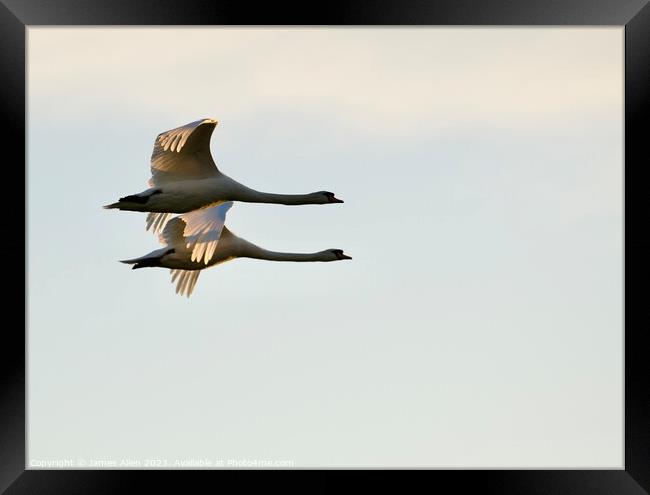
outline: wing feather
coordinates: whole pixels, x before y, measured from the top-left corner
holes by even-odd
[[[149,212],[146,217],[146,229],[147,231],[151,229],[154,234],[158,234],[162,231],[172,215],[171,213],[165,213]]]
[[[176,287],[175,292],[182,296],[184,295],[189,298],[194,289],[201,271],[199,270],[171,270],[172,283],[176,282]]]

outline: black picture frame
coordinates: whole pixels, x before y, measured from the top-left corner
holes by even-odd
[[[650,235],[634,220],[647,210],[648,200],[644,192],[643,128],[649,120],[648,109],[650,86],[650,7],[647,0],[377,0],[373,1],[355,0],[292,4],[262,3],[252,5],[245,1],[173,0],[0,0],[0,105],[2,116],[5,184],[3,196],[11,222],[17,223],[14,210],[19,204],[26,208],[25,171],[13,163],[25,163],[26,126],[25,43],[26,27],[40,25],[419,25],[575,25],[625,26],[625,271],[625,468],[618,470],[428,470],[436,483],[449,482],[461,492],[513,494],[641,494],[650,492],[650,363],[644,347],[644,291],[631,289],[650,280]],[[16,271],[11,288],[3,296],[3,355],[0,361],[0,490],[9,494],[28,493],[113,493],[146,479],[147,484],[161,477],[168,486],[172,474],[184,484],[189,476],[206,476],[216,471],[155,471],[25,470],[25,425],[26,281],[27,272],[26,229],[12,225],[12,235],[0,243],[2,260],[16,260],[19,252],[25,253],[23,273],[17,263],[5,268]],[[16,162],[9,159],[8,148],[17,152]]]

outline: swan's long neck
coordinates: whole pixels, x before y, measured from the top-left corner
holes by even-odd
[[[262,192],[243,186],[236,191],[234,199],[241,201],[255,203],[268,203],[288,205],[318,204],[323,202],[319,196],[312,193],[308,194],[283,194]]]
[[[260,247],[247,242],[241,247],[239,256],[244,257],[272,261],[295,262],[305,262],[322,261],[322,253],[291,253],[271,251]]]

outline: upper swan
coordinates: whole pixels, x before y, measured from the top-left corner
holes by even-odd
[[[173,213],[184,213],[229,201],[238,201],[256,203],[272,203],[290,205],[343,203],[330,191],[320,191],[307,194],[281,194],[261,192],[250,188],[230,178],[218,169],[210,152],[210,140],[212,133],[218,122],[213,119],[205,118],[159,134],[155,141],[151,161],[151,177],[149,181],[150,188],[138,193],[122,197],[117,202],[104,206],[104,208],[134,211],[150,212],[147,218],[147,229],[153,228],[154,232],[159,232]]]

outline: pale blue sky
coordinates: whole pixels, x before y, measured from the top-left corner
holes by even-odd
[[[28,29],[28,298],[28,460],[85,459],[250,459],[291,460],[298,466],[567,467],[619,467],[623,466],[622,284],[623,28],[198,28],[33,28]],[[354,258],[352,262],[289,264],[240,259],[206,270],[189,300],[175,295],[167,269],[130,270],[116,260],[138,256],[158,247],[156,238],[144,230],[144,214],[103,210],[100,206],[145,188],[153,139],[160,132],[205,116],[219,119],[211,147],[219,167],[233,178],[261,190],[290,193],[330,190],[346,201],[341,205],[295,207],[235,204],[226,221],[231,231],[268,249],[309,252],[339,247]]]

